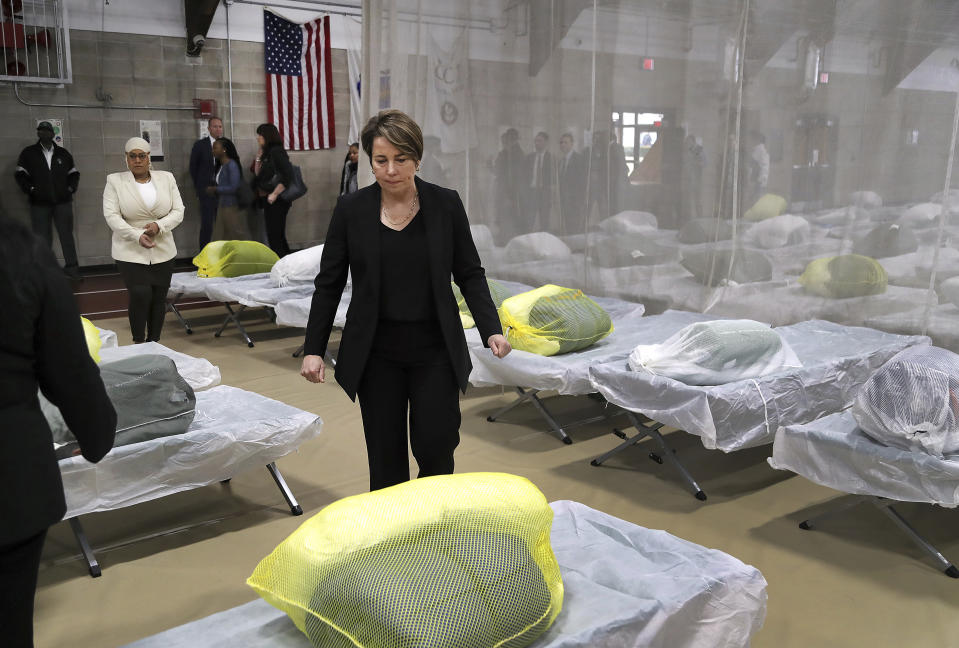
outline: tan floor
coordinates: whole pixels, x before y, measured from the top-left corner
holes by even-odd
[[[517,424],[487,423],[486,416],[513,398],[499,389],[471,390],[463,399],[462,442],[457,454],[457,471],[504,471],[523,475],[539,486],[550,500],[573,499],[646,527],[663,529],[688,540],[724,551],[760,569],[769,583],[768,616],[753,645],[803,648],[833,646],[958,646],[959,638],[959,581],[945,577],[876,510],[862,506],[812,532],[799,531],[797,523],[844,496],[787,473],[772,470],[765,462],[768,447],[727,454],[705,450],[694,436],[674,432],[669,438],[710,497],[702,504],[686,492],[669,467],[650,462],[645,444],[597,469],[588,462],[618,442],[602,423],[573,431],[574,445],[565,446],[541,431],[544,426],[528,405],[512,413]],[[256,598],[244,581],[260,559],[306,518],[292,518],[265,468],[236,476],[228,486],[216,485],[113,512],[85,516],[82,521],[103,565],[103,577],[90,579],[66,523],[51,529],[41,570],[36,613],[37,647],[101,648],[121,645]],[[332,381],[316,387],[298,377],[299,361],[290,356],[301,341],[298,330],[277,328],[263,320],[250,326],[257,347],[249,350],[233,330],[216,340],[211,334],[220,320],[217,309],[189,311],[196,333],[188,337],[170,316],[161,342],[181,352],[204,357],[220,367],[223,383],[258,392],[322,416],[322,436],[277,462],[308,516],[340,497],[363,492],[368,486],[359,410]],[[905,504],[899,510],[947,555],[959,561],[959,518],[955,511]],[[551,401],[560,414],[596,406],[586,398],[558,398]],[[122,345],[131,342],[126,319],[100,320],[97,325],[117,331]]]

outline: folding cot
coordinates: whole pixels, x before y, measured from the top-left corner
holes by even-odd
[[[196,271],[174,273],[171,278],[171,282],[167,295],[167,310],[175,315],[188,334],[193,334],[192,326],[182,315],[178,307],[180,300],[185,297],[189,298],[196,297],[207,297],[206,291],[208,286],[223,282],[241,283],[249,281],[257,281],[269,276],[269,273],[259,273],[232,278],[222,277],[213,277],[205,278],[199,277]]]
[[[78,455],[59,461],[67,503],[66,515],[93,577],[102,573],[78,518],[82,514],[117,509],[229,479],[235,474],[256,466],[266,466],[295,516],[303,513],[275,464],[276,459],[295,451],[302,443],[320,434],[322,421],[314,415],[255,393],[228,386],[216,386],[220,379],[219,370],[207,361],[176,352],[154,342],[100,351],[103,362],[145,353],[164,355],[173,359],[178,371],[196,391],[196,410],[193,422],[185,433],[114,448],[99,464],[91,464]]]
[[[631,371],[623,359],[589,367],[589,378],[592,388],[609,402],[623,409],[637,434],[629,438],[617,430],[624,442],[591,462],[594,467],[650,436],[664,453],[650,456],[660,464],[664,458],[676,468],[699,500],[706,500],[706,495],[666,443],[659,430],[666,425],[700,436],[704,447],[729,452],[771,443],[777,426],[809,422],[849,406],[859,386],[883,363],[904,348],[930,342],[925,336],[902,336],[865,328],[844,326],[821,320],[812,320],[776,329],[797,355],[803,366],[762,377],[736,381],[716,386],[694,386],[644,371]],[[644,345],[663,342],[691,321],[702,321],[703,315],[666,318],[667,314],[645,318]],[[639,414],[650,419],[644,423]]]
[[[591,297],[595,302],[609,313],[615,328],[610,335],[582,351],[547,357],[518,350],[513,351],[503,359],[496,358],[483,344],[476,329],[467,330],[467,341],[473,367],[469,380],[475,386],[512,386],[518,394],[517,400],[487,418],[493,423],[507,412],[528,400],[534,405],[549,425],[549,431],[565,443],[572,443],[566,431],[572,427],[604,419],[605,415],[563,425],[557,422],[542,400],[537,395],[543,390],[554,390],[563,395],[584,395],[594,392],[588,381],[588,367],[593,364],[618,359],[625,360],[632,348],[642,341],[644,305],[613,298]],[[517,285],[504,282],[508,287]]]
[[[847,410],[804,424],[780,426],[775,435],[772,457],[767,462],[774,468],[794,472],[813,482],[843,492],[858,496],[819,516],[805,520],[798,526],[807,531],[826,518],[843,512],[861,503],[870,503],[876,506],[950,577],[959,579],[959,570],[909,524],[893,507],[893,502],[921,502],[952,508],[959,506],[959,456],[955,455],[938,458],[926,453],[890,447],[873,440],[860,430],[851,412]]]
[[[308,323],[310,310],[312,305],[312,293],[310,296],[288,299],[278,302],[274,308],[277,325],[286,326],[305,329]],[[344,289],[334,317],[333,327],[342,328],[345,324],[351,296],[351,286],[347,285]],[[293,357],[299,357],[303,351],[302,345],[293,353]]]
[[[314,288],[313,281],[298,282],[282,287],[276,286],[271,276],[267,274],[260,279],[237,282],[219,282],[208,286],[206,292],[208,299],[222,302],[227,312],[224,322],[213,335],[218,338],[231,322],[236,327],[249,347],[253,347],[254,343],[239,319],[240,314],[248,307],[253,308],[261,307],[272,309],[281,301],[313,296]],[[231,305],[234,301],[240,304],[235,311]],[[271,311],[271,320],[276,317]]]
[[[555,514],[550,540],[561,571],[565,590],[563,607],[553,626],[529,648],[595,648],[599,646],[688,646],[692,648],[724,648],[745,647],[764,622],[766,607],[766,582],[759,571],[722,552],[688,542],[662,531],[646,529],[572,501],[552,502]],[[310,642],[283,613],[260,599],[129,644],[126,648],[193,648],[262,647],[309,648]]]

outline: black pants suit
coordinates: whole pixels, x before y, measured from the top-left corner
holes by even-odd
[[[352,272],[353,288],[335,371],[336,380],[353,400],[359,395],[371,475],[371,490],[408,480],[407,426],[409,422],[409,443],[420,468],[420,476],[451,473],[460,420],[458,390],[466,390],[471,363],[450,282],[452,275],[468,303],[485,345],[491,335],[502,332],[459,194],[416,178],[420,210],[400,233],[380,224],[381,189],[377,184],[340,197],[333,214],[314,294],[305,342],[305,354],[324,356],[348,270]]]

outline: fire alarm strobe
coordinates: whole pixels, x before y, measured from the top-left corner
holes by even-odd
[[[193,103],[195,110],[195,118],[207,118],[215,116],[217,114],[216,109],[216,101],[211,99],[194,99]]]

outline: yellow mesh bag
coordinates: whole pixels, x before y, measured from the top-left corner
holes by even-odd
[[[542,493],[525,478],[500,473],[474,473],[428,477],[332,503],[304,523],[257,566],[247,583],[270,604],[285,612],[317,648],[521,648],[531,643],[551,625],[562,608],[563,588],[560,572],[549,541],[553,513]]]
[[[279,258],[271,249],[261,243],[254,241],[214,241],[207,244],[193,260],[193,264],[197,267],[197,273],[199,277],[234,277],[258,273],[269,272]]]
[[[781,196],[775,194],[767,193],[758,199],[756,202],[744,215],[745,220],[750,221],[759,221],[781,215],[785,212],[787,205],[786,199]]]
[[[459,288],[456,284],[451,282],[453,292],[459,311],[461,321],[464,329],[469,329],[475,326],[475,322],[467,305],[466,301]],[[510,291],[500,283],[494,280],[487,279],[489,290],[495,307],[498,309],[504,300],[511,295]]]
[[[548,284],[541,287],[506,299],[499,309],[500,319],[508,340],[513,348],[547,356],[576,351],[588,347],[611,333],[614,328],[609,314],[579,290]]]
[[[857,297],[880,294],[886,291],[888,279],[886,271],[877,260],[861,255],[851,254],[817,259],[809,263],[800,277],[799,282],[804,288],[806,292],[828,298],[842,298]]]
[[[100,337],[98,328],[87,318],[81,317],[81,320],[88,350],[94,361],[99,364],[101,359],[99,353],[103,341]]]

